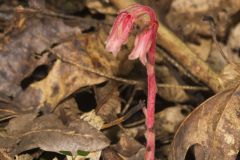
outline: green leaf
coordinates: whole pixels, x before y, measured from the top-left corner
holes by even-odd
[[[69,156],[73,156],[71,152],[69,151],[60,151],[61,154]]]
[[[77,150],[77,155],[82,156],[87,156],[90,152],[79,150]]]

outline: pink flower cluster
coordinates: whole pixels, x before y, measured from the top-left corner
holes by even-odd
[[[139,58],[143,65],[146,65],[147,72],[148,78],[148,93],[147,110],[145,110],[147,132],[146,130],[146,139],[147,139],[145,159],[148,160],[154,160],[155,146],[154,120],[155,107],[156,85],[155,73],[154,69],[155,61],[156,39],[156,35],[158,24],[156,16],[154,11],[150,7],[137,4],[135,4],[121,11],[120,11],[113,25],[112,29],[108,38],[106,42],[106,49],[111,52],[112,52],[115,57],[120,50],[122,45],[126,43],[130,33],[134,25],[138,19],[142,18],[144,21],[144,30],[138,34],[135,40],[134,47],[128,58],[132,60]],[[144,15],[148,16],[147,21],[144,16]]]
[[[112,52],[115,57],[120,50],[122,45],[126,43],[130,33],[136,20],[144,16],[145,14],[149,16],[149,20],[145,21],[147,25],[143,31],[137,35],[135,40],[134,47],[134,48],[128,58],[131,60],[139,58],[143,65],[146,65],[147,61],[148,61],[146,56],[147,54],[150,50],[154,50],[155,52],[156,40],[156,31],[158,27],[157,19],[154,12],[150,7],[141,5],[140,4],[136,4],[132,5],[126,9],[120,11],[113,25],[112,29],[108,38],[106,42],[106,49],[111,52]]]

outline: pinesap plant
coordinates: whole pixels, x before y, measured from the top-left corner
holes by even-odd
[[[155,72],[154,68],[155,64],[156,40],[156,34],[158,26],[157,18],[155,13],[153,9],[147,6],[142,5],[138,4],[134,4],[119,12],[117,17],[114,22],[113,26],[108,37],[106,41],[106,48],[110,53],[111,51],[115,57],[120,50],[122,45],[127,43],[128,38],[130,33],[136,23],[136,21],[140,19],[144,21],[144,29],[136,36],[133,51],[129,54],[128,59],[133,60],[139,58],[141,62],[146,68],[147,72],[148,86],[148,91],[147,108],[148,109],[144,108],[144,113],[146,117],[146,142],[147,140],[145,159],[148,160],[154,160],[155,146],[154,120],[155,106],[155,100],[157,88],[156,85]],[[147,14],[147,19],[145,18]]]

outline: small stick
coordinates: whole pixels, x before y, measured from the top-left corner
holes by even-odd
[[[101,129],[105,129],[119,124],[123,122],[129,118],[134,114],[140,110],[145,106],[144,101],[140,101],[139,104],[133,107],[123,116],[113,121],[103,125]]]
[[[130,105],[132,102],[136,92],[136,88],[134,85],[134,87],[129,99],[128,99],[127,103],[124,108],[122,112],[122,114],[127,113],[125,112],[129,109]]]

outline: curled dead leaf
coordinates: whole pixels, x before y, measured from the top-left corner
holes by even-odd
[[[172,147],[170,155],[170,160],[184,160],[187,153],[191,149],[195,150],[195,155],[196,159],[201,158],[201,160],[236,160],[238,153],[240,149],[240,129],[239,125],[240,121],[239,115],[240,111],[239,107],[240,99],[240,86],[223,91],[220,93],[210,98],[193,111],[184,121],[176,133],[175,137],[172,143]]]

